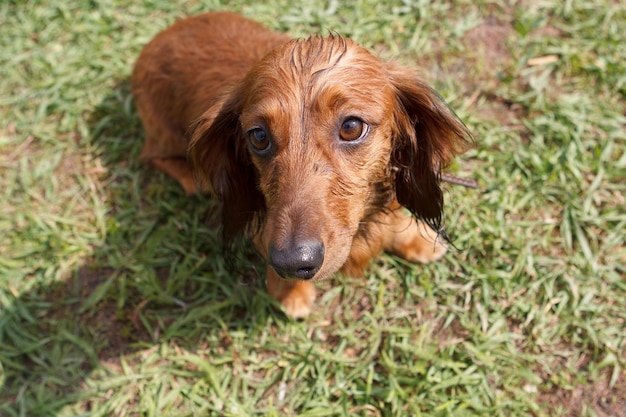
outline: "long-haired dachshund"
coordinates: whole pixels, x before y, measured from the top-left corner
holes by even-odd
[[[309,315],[316,295],[312,281],[324,279],[339,271],[351,276],[362,276],[371,258],[385,250],[417,263],[438,260],[447,250],[440,238],[444,195],[440,186],[441,170],[472,141],[469,131],[432,89],[410,69],[381,61],[352,41],[337,35],[293,40],[236,14],[216,12],[183,19],[157,35],[143,50],[132,73],[132,90],[147,137],[140,158],[177,179],[189,194],[199,190],[209,192],[223,202],[223,232],[226,240],[246,232],[267,262],[267,289],[293,318]]]

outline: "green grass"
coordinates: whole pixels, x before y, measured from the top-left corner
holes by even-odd
[[[128,77],[140,49],[153,35],[181,16],[226,7],[218,1],[48,1],[12,0],[0,5],[0,416],[255,416],[608,416],[626,411],[626,128],[626,10],[612,0],[514,2],[505,7],[486,1],[337,2],[230,2],[227,7],[294,36],[333,31],[348,35],[385,58],[422,68],[424,76],[442,93],[477,136],[477,146],[457,161],[453,171],[480,180],[480,191],[448,187],[446,224],[458,248],[438,263],[421,267],[386,255],[373,263],[365,280],[340,279],[319,284],[321,295],[309,320],[292,321],[282,316],[263,289],[263,265],[248,247],[243,247],[233,274],[220,255],[216,203],[201,197],[187,198],[174,181],[137,163],[143,133],[129,92]]]

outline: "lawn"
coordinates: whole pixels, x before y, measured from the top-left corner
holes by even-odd
[[[626,416],[626,8],[617,0],[438,1],[292,1],[149,0],[4,0],[0,10],[0,416]],[[302,321],[289,320],[264,291],[264,265],[248,245],[242,244],[231,268],[223,261],[218,223],[220,205],[204,196],[187,197],[175,181],[137,162],[143,134],[127,83],[135,58],[151,37],[180,17],[215,9],[230,9],[294,36],[333,32],[349,36],[382,58],[421,68],[424,78],[440,92],[475,135],[477,146],[458,159],[450,171],[479,181],[479,190],[449,185],[446,194],[446,227],[456,247],[437,264],[413,265],[386,254],[372,263],[365,279],[341,278],[321,283],[313,315]]]

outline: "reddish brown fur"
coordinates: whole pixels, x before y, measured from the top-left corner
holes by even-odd
[[[285,306],[288,313],[297,317],[308,315],[316,293],[310,281],[280,278],[277,271],[295,258],[310,259],[296,250],[322,247],[322,258],[312,280],[323,279],[339,271],[352,275],[362,275],[371,258],[386,249],[414,262],[428,262],[440,258],[446,249],[426,223],[439,230],[444,202],[439,182],[440,169],[467,145],[470,134],[432,89],[409,69],[382,62],[348,39],[336,36],[290,40],[234,13],[208,13],[180,21],[158,35],[143,50],[132,75],[133,92],[147,136],[141,158],[178,179],[189,194],[199,188],[210,192],[224,202],[223,226],[227,239],[247,230],[258,249],[268,261],[268,291]],[[357,142],[344,141],[339,137],[343,122],[356,118],[370,127],[366,135]],[[253,129],[262,129],[271,145],[264,153],[253,151],[247,139]],[[414,219],[404,214],[401,205],[413,213]],[[188,141],[184,134],[193,124]],[[188,154],[190,165],[183,159]]]

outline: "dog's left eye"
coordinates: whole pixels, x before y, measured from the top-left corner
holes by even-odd
[[[358,140],[362,138],[368,133],[369,127],[366,123],[361,120],[357,118],[349,118],[344,120],[341,126],[339,133],[340,138],[345,141],[354,141]]]
[[[248,141],[251,147],[255,152],[259,153],[263,153],[269,150],[271,144],[269,136],[266,131],[260,128],[255,128],[247,131]]]

